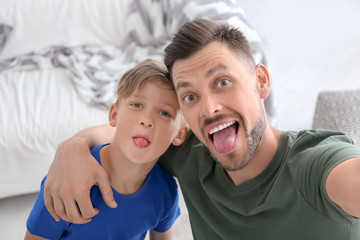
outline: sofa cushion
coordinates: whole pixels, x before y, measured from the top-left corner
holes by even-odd
[[[313,128],[315,129],[320,128],[324,129],[340,131],[345,133],[353,139],[354,143],[360,146],[360,90],[353,90],[349,91],[345,91],[323,92],[319,93],[316,106],[313,122]]]

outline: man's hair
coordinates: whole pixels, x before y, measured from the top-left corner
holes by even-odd
[[[201,18],[203,19],[198,19],[185,23],[174,36],[172,42],[165,49],[165,55],[164,62],[169,71],[170,77],[172,80],[172,71],[173,65],[176,60],[185,59],[194,54],[212,42],[217,41],[226,44],[233,52],[241,57],[252,66],[255,62],[251,52],[249,44],[246,38],[242,32],[236,28],[231,27],[227,22],[218,22],[208,19]]]
[[[133,92],[134,90],[138,90],[142,88],[149,80],[155,80],[153,79],[159,80],[169,86],[169,88],[174,89],[169,77],[168,69],[166,67],[162,62],[156,60],[148,59],[141,62],[133,68],[129,70],[123,75],[118,84],[117,93],[118,95],[116,103],[119,103],[120,99],[129,97]]]

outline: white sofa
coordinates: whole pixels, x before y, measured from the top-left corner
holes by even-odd
[[[182,24],[197,17],[206,17],[218,20],[227,20],[231,24],[241,29],[249,39],[256,61],[267,64],[261,40],[256,32],[250,27],[242,10],[233,0],[214,1],[166,0],[155,1],[151,0],[51,0],[0,0],[0,199],[39,191],[40,183],[53,159],[57,144],[66,139],[85,127],[107,123],[108,108],[114,99],[117,81],[123,73],[138,62],[147,58],[163,59],[163,49],[170,42],[173,35]],[[178,221],[175,233],[179,239],[191,239],[187,211],[181,198],[182,215]],[[266,102],[270,119],[274,117],[272,106],[272,97]]]
[[[114,99],[117,81],[124,72],[138,62],[150,57],[162,60],[164,47],[169,43],[173,35],[183,23],[194,18],[204,16],[218,20],[224,19],[243,30],[250,41],[257,61],[266,61],[259,36],[248,24],[241,8],[233,1],[194,1],[174,0],[170,1],[134,0],[101,0],[94,1],[74,0],[0,0],[0,98],[0,198],[38,191],[40,181],[46,173],[52,160],[58,143],[71,136],[79,130],[92,125],[106,123],[108,107]]]

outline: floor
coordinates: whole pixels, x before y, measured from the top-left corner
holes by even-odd
[[[34,201],[36,197],[36,194],[30,194],[22,196],[2,199],[0,199],[0,226],[7,226],[2,228],[0,235],[0,239],[4,239],[12,240],[23,239],[25,234],[25,226],[27,217],[30,211]]]
[[[34,193],[16,197],[12,197],[3,199],[0,199],[0,226],[6,226],[1,228],[0,235],[0,240],[15,240],[24,239],[26,228],[26,220],[38,193]],[[181,215],[177,220],[174,226],[173,233],[174,240],[192,240],[191,231],[188,218],[187,210],[184,202],[182,196],[179,203],[181,211]]]
[[[274,92],[277,114],[275,126],[283,130],[297,130],[311,128],[318,93],[322,91],[332,91],[354,89],[360,89],[360,32],[357,25],[360,21],[360,2],[356,0],[307,0],[297,1],[275,0],[237,0],[243,8],[253,26],[262,36],[270,58],[272,77],[272,88]],[[14,240],[23,238],[25,230],[25,222],[34,200],[35,194],[22,196],[0,199],[0,225],[2,229],[0,233],[0,239]],[[184,233],[190,231],[187,219],[185,218],[176,224],[175,239],[191,239],[191,237],[184,238]],[[186,217],[186,210],[182,201],[183,210]]]

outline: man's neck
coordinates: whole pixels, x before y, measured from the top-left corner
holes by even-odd
[[[226,171],[228,178],[237,186],[242,184],[254,178],[260,174],[269,164],[273,158],[276,152],[282,132],[269,125],[268,125],[265,131],[262,139],[257,148],[251,160],[247,166],[237,171]]]
[[[138,164],[130,161],[125,158],[114,145],[107,145],[102,148],[100,152],[100,157],[102,166],[106,171],[108,173],[111,186],[118,192],[122,194],[131,194],[135,192],[140,189],[143,185],[146,179],[148,174],[156,163],[156,161],[142,164]]]

